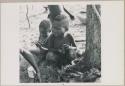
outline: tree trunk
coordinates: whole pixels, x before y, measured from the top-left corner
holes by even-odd
[[[93,68],[93,67],[101,69],[101,29],[100,14],[100,5],[94,5],[96,6],[90,5],[88,5],[87,8],[87,19],[86,34],[86,46],[85,57],[84,61],[86,66],[89,68]]]

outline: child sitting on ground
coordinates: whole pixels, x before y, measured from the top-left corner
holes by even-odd
[[[64,65],[70,64],[70,63],[72,59],[68,56],[70,56],[68,52],[69,49],[76,48],[76,45],[73,38],[71,34],[67,32],[69,28],[69,23],[68,19],[65,15],[61,14],[57,16],[56,16],[52,24],[52,33],[48,38],[46,42],[44,48],[45,46],[48,50],[48,53],[46,55],[46,61],[50,63],[52,62],[52,64],[54,64],[60,68]]]
[[[42,58],[46,56],[42,56],[45,55],[41,53],[41,50],[40,45],[41,45],[45,42],[47,37],[48,37],[51,30],[50,27],[51,29],[51,24],[49,20],[44,20],[40,23],[39,28],[39,30],[40,34],[38,42],[36,43],[36,47],[32,47],[32,48],[28,50],[22,49],[20,49],[20,54],[33,66],[35,70],[39,80],[41,83],[40,75],[40,71],[38,67],[38,63],[41,62]]]
[[[41,49],[40,51],[41,47],[40,46],[44,44],[44,41],[45,43],[47,38],[50,34],[51,30],[51,24],[49,20],[45,20],[41,21],[41,23],[39,25],[39,33],[40,33],[38,42],[35,43],[36,47],[34,48],[32,48],[31,47],[30,52],[36,55],[38,55],[42,54]]]

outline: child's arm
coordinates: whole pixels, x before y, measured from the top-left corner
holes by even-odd
[[[48,38],[46,38],[42,43],[39,41],[35,43],[36,46],[40,48],[42,47],[46,47],[47,49],[48,45]]]
[[[65,44],[63,45],[65,49],[75,49],[76,51],[77,47],[72,46]]]
[[[73,47],[77,47],[76,46],[74,39],[72,35],[70,35],[70,41]]]
[[[32,53],[26,50],[22,49],[20,49],[20,54],[31,64],[36,71],[37,75],[38,78],[41,83],[40,72],[40,71],[37,63],[35,59],[35,58]]]
[[[73,36],[69,33],[65,33],[64,37],[70,42],[70,46],[76,47],[76,46]]]
[[[37,47],[39,47],[41,51],[48,51],[49,49],[48,48],[50,47],[50,43],[53,35],[51,34],[50,36],[45,39],[42,43],[38,41],[36,44]]]
[[[48,52],[48,48],[47,48],[43,46],[37,42],[36,45],[40,50],[41,55],[42,54],[46,54]]]

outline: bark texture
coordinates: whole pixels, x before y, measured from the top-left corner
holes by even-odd
[[[99,5],[91,6],[93,5],[88,5],[87,8],[87,18],[86,33],[86,44],[85,59],[85,65],[89,66],[88,67],[88,68],[92,68],[93,67],[101,69],[101,29],[100,14],[101,14],[100,11],[100,7]]]

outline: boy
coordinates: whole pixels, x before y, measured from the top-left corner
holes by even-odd
[[[39,37],[39,41],[38,41],[40,44],[44,42],[49,35],[51,31],[51,25],[49,20],[44,20],[40,23],[39,28],[40,36]]]
[[[61,14],[59,15],[57,15],[54,20],[52,24],[52,33],[48,38],[45,44],[45,47],[48,48],[48,52],[46,56],[46,60],[47,62],[51,62],[57,66],[57,64],[60,69],[62,65],[65,65],[70,64],[71,60],[72,59],[68,56],[70,56],[68,52],[69,49],[76,48],[76,45],[73,38],[70,33],[67,32],[69,28],[69,23],[68,19],[65,15]]]
[[[40,55],[41,51],[40,53],[41,49],[40,51],[40,46],[44,44],[44,41],[45,43],[47,38],[50,34],[51,30],[51,24],[49,20],[43,20],[39,25],[39,35],[40,33],[39,38],[38,42],[37,42],[34,44],[38,47],[32,48],[31,47],[30,52],[34,54],[38,55],[38,52]]]
[[[51,24],[49,20],[44,20],[40,23],[39,28],[39,30],[40,34],[38,42],[36,43],[36,47],[32,47],[34,48],[28,50],[22,49],[20,49],[20,54],[33,66],[35,70],[39,80],[41,83],[40,75],[40,71],[38,67],[38,63],[41,61],[42,57],[45,57],[41,55],[45,55],[41,53],[41,48],[40,47],[44,42],[49,35],[49,34],[51,30],[50,27],[51,29]]]

